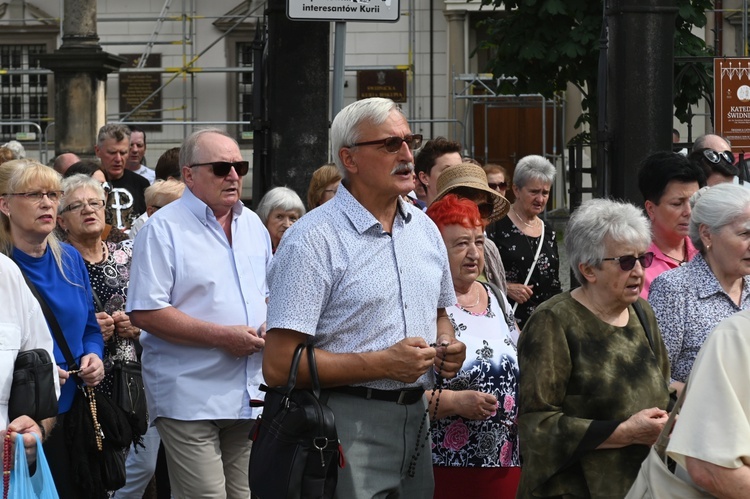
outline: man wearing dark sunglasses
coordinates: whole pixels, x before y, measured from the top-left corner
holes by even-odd
[[[267,341],[264,356],[264,376],[270,386],[287,383],[292,355],[298,344],[308,342],[315,346],[319,378],[336,419],[337,431],[347,462],[339,471],[336,497],[432,497],[434,485],[429,446],[425,446],[429,424],[425,415],[424,390],[434,388],[434,371],[447,378],[453,377],[465,358],[465,345],[457,341],[444,308],[456,302],[445,247],[437,228],[420,209],[400,198],[412,190],[413,152],[421,142],[396,104],[389,99],[373,98],[351,103],[336,116],[331,126],[331,140],[337,166],[344,179],[333,199],[302,217],[285,235],[285,244],[278,248],[269,275],[270,290]],[[306,360],[301,361],[297,382],[310,384]]]
[[[154,212],[135,238],[127,309],[132,323],[149,332],[142,335],[144,376],[149,413],[165,445],[172,489],[176,497],[249,497],[248,474],[250,443],[247,438],[260,409],[250,406],[250,401],[262,398],[260,390],[267,296],[266,271],[272,257],[269,233],[256,214],[242,205],[241,198],[243,177],[248,173],[249,163],[243,160],[237,142],[220,129],[204,129],[191,134],[182,145],[179,158],[186,187],[181,198]]]

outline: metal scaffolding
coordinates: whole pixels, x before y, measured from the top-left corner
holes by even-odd
[[[108,114],[108,121],[134,122],[138,113],[150,99],[178,81],[182,82],[182,90],[169,97],[172,101],[176,99],[182,104],[152,110],[171,114],[153,122],[159,125],[170,123],[184,125],[183,136],[187,131],[187,127],[197,120],[196,78],[203,74],[221,73],[238,75],[254,71],[252,65],[234,66],[232,60],[225,66],[199,66],[202,57],[212,48],[249,19],[253,19],[252,25],[256,28],[264,27],[263,14],[264,3],[246,1],[246,11],[220,16],[205,16],[197,13],[195,0],[181,0],[180,5],[181,12],[172,14],[173,0],[165,0],[158,16],[115,16],[101,15],[97,17],[97,23],[153,23],[153,29],[146,41],[118,40],[108,36],[99,45],[111,47],[144,46],[134,67],[122,68],[113,75],[115,83],[121,74],[146,73],[169,75],[157,88],[127,112]],[[61,34],[63,25],[61,0],[61,18],[44,17],[38,12],[31,13],[24,10],[24,18],[6,19],[0,24],[7,27],[37,23],[48,25],[59,25]],[[222,26],[216,26],[222,30],[208,45],[199,47],[196,41],[198,32],[196,23],[221,21]],[[163,48],[163,57],[177,57],[181,59],[180,66],[145,67],[148,57],[157,45]],[[11,67],[0,67],[0,76],[19,77],[52,76],[51,70],[32,67],[25,69],[15,69]],[[46,149],[50,144],[48,131],[54,123],[54,117],[46,116],[40,120],[42,143],[41,157],[46,160],[47,153]],[[30,127],[26,120],[15,119],[8,121],[0,119],[0,124],[15,127]],[[165,34],[165,25],[178,23],[179,29],[177,34]],[[225,120],[221,124],[249,124],[249,121]],[[173,143],[173,140],[165,139],[164,143]],[[179,46],[177,51],[168,49]],[[158,143],[159,138],[149,140]]]

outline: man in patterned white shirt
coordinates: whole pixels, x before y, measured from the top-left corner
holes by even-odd
[[[465,345],[456,340],[444,308],[456,302],[445,248],[438,230],[422,211],[400,199],[413,188],[413,151],[421,142],[421,136],[412,134],[404,116],[392,100],[374,98],[358,101],[344,108],[333,121],[331,135],[336,163],[344,179],[334,199],[309,213],[288,230],[269,271],[268,333],[262,368],[268,385],[286,384],[293,351],[298,344],[308,342],[315,346],[321,386],[327,387],[328,405],[333,411],[347,464],[339,473],[336,497],[350,499],[392,496],[416,498],[433,496],[433,482],[424,390],[434,388],[433,366],[444,377],[454,377],[465,356]],[[309,384],[307,362],[303,358],[297,381]]]

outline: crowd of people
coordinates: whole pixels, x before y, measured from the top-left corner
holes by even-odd
[[[104,125],[94,139],[97,161],[61,153],[50,167],[4,150],[0,167],[0,293],[9,307],[0,317],[0,382],[0,424],[3,434],[22,434],[30,456],[40,437],[59,497],[142,498],[163,453],[172,497],[251,498],[248,471],[252,430],[262,412],[262,385],[286,385],[294,349],[301,343],[313,345],[325,403],[333,410],[345,463],[338,473],[336,498],[624,498],[666,422],[678,394],[687,395],[668,450],[687,477],[716,497],[746,497],[750,483],[745,439],[750,437],[745,374],[750,344],[742,335],[750,315],[750,190],[738,183],[730,144],[714,134],[700,137],[689,155],[657,151],[639,165],[638,180],[644,206],[606,199],[587,200],[572,213],[563,235],[575,286],[562,290],[557,232],[545,215],[557,169],[545,156],[528,155],[509,168],[462,157],[462,144],[439,136],[428,141],[413,132],[396,103],[374,97],[345,106],[330,125],[333,161],[313,171],[305,201],[285,185],[270,189],[251,210],[242,203],[243,181],[250,168],[234,138],[213,127],[192,132],[179,148],[165,151],[154,170],[145,166],[146,131],[121,124]],[[127,480],[118,490],[82,488],[78,436],[71,414],[87,395],[114,396],[113,363],[141,361],[148,411],[148,431],[123,450]],[[38,421],[24,415],[8,421],[7,407],[15,355],[31,348],[45,348],[55,361],[58,416]],[[296,380],[304,387],[310,383],[308,360],[302,358]]]

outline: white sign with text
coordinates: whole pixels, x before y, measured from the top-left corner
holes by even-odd
[[[287,16],[292,20],[344,21],[375,22],[395,22],[399,20],[400,13],[399,0],[287,0]]]

